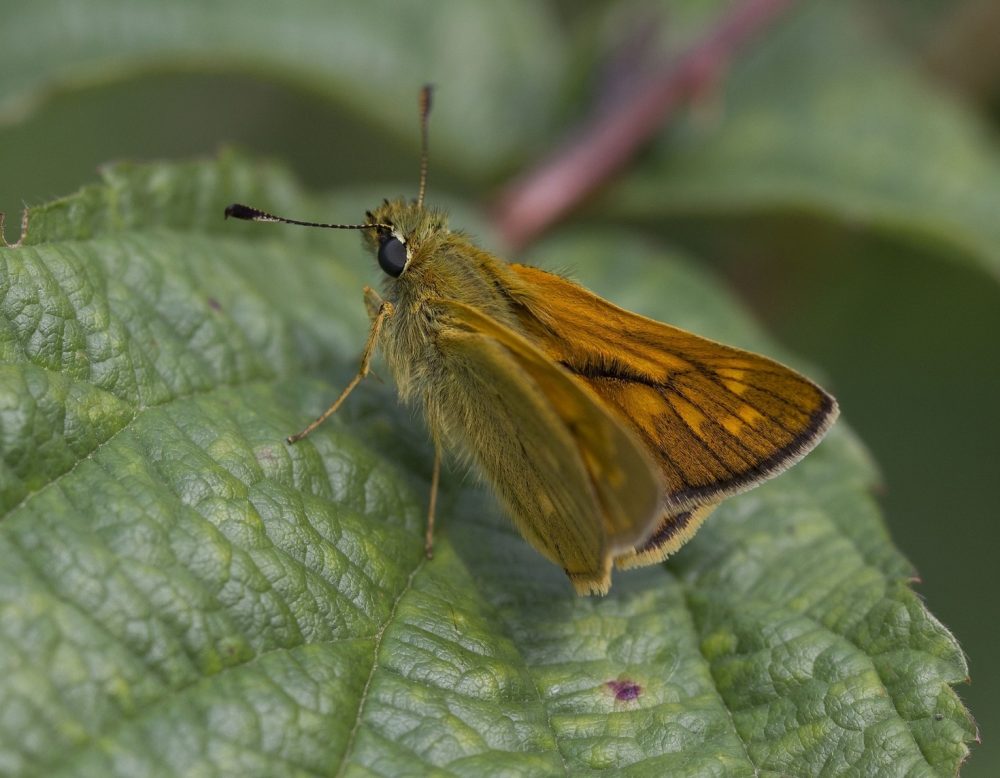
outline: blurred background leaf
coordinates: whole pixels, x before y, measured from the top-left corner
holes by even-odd
[[[1000,677],[989,669],[1000,634],[984,612],[1000,578],[992,553],[999,539],[990,484],[1000,458],[1000,319],[997,128],[1000,80],[996,49],[1000,20],[991,1],[910,3],[899,0],[886,4],[801,2],[680,118],[668,125],[637,165],[578,219],[629,224],[685,247],[722,272],[782,342],[824,369],[848,419],[871,448],[883,472],[883,502],[894,540],[921,573],[920,592],[969,652],[973,684],[960,690],[987,735],[962,774],[989,776],[1000,767],[1000,755],[989,736],[1000,724]],[[276,18],[273,5],[231,2],[147,4],[7,1],[0,38],[0,209],[10,214],[93,181],[96,166],[110,160],[210,155],[231,141],[286,162],[314,189],[362,183],[377,196],[416,188],[415,95],[426,80],[438,85],[432,136],[431,192],[482,204],[508,175],[534,161],[644,63],[682,49],[730,5],[724,2],[596,3],[429,3],[399,11],[397,5],[289,2]],[[330,213],[304,213],[305,218],[354,218],[369,202],[336,201]],[[217,219],[218,203],[205,203],[205,221]],[[16,239],[16,218],[8,218],[7,238]],[[499,245],[481,221],[476,231]]]

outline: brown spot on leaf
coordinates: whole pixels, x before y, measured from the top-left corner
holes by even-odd
[[[638,699],[642,692],[641,686],[636,682],[629,680],[615,680],[606,682],[607,687],[613,692],[617,701],[632,701]]]

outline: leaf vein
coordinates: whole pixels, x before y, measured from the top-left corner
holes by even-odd
[[[395,599],[385,622],[375,635],[373,650],[373,661],[358,703],[358,708],[354,724],[348,737],[341,762],[336,774],[338,778],[345,774],[363,718],[366,703],[373,679],[379,666],[378,658],[385,633],[392,624],[401,602],[411,589],[416,576],[426,563],[426,557],[422,555],[420,560],[410,573],[404,585]]]

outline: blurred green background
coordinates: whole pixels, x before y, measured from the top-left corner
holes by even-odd
[[[895,2],[876,3],[798,3],[740,53],[718,82],[668,123],[618,179],[571,218],[621,224],[676,242],[718,269],[783,343],[811,362],[840,400],[844,417],[868,444],[884,473],[883,507],[895,541],[915,565],[928,606],[958,637],[969,656],[973,684],[959,689],[979,723],[984,744],[974,750],[964,776],[1000,774],[1000,674],[991,669],[1000,630],[993,599],[1000,589],[1000,566],[991,556],[1000,545],[992,480],[1000,469],[1000,92],[1000,6],[992,0]],[[288,2],[278,7],[260,2],[86,3],[4,0],[0,45],[0,210],[8,213],[7,240],[16,240],[21,206],[42,203],[95,180],[97,165],[111,160],[209,156],[228,143],[283,162],[314,188],[387,183],[387,196],[415,191],[417,166],[416,93],[426,80],[438,87],[432,130],[430,200],[445,194],[487,207],[502,184],[540,159],[601,105],[621,98],[631,80],[699,40],[734,4],[724,2],[504,3],[437,2],[417,4]],[[369,203],[358,203],[358,213],[300,215],[354,221]],[[360,304],[353,294],[332,304]]]

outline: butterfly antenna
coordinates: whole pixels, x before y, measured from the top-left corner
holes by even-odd
[[[425,196],[428,165],[428,120],[432,102],[432,85],[425,85],[421,90],[419,100],[419,106],[421,130],[421,146],[420,173],[417,206],[422,208]]]
[[[382,228],[392,230],[391,225],[378,223],[356,224],[343,224],[321,223],[297,220],[275,215],[243,204],[234,203],[225,208],[225,218],[231,217],[244,220],[259,222],[272,222],[292,224],[303,226],[336,229],[375,229]]]

